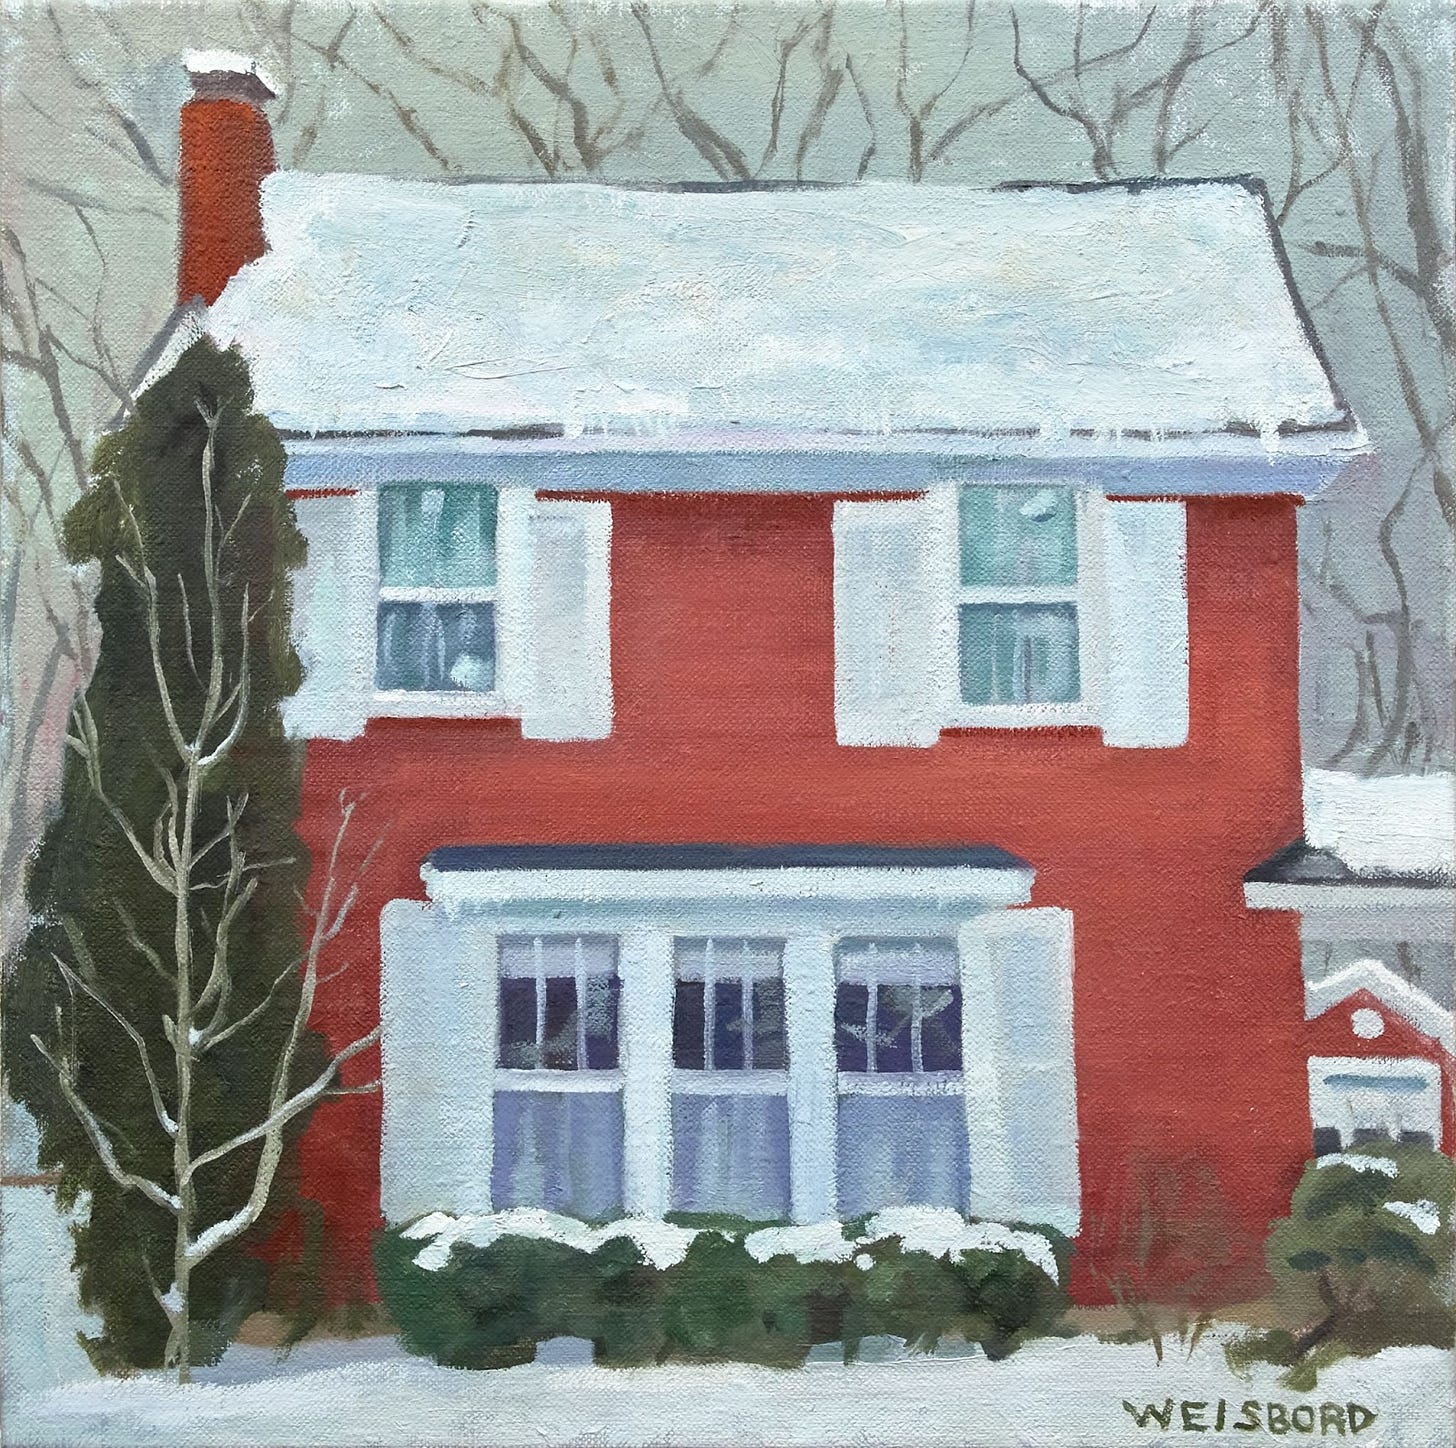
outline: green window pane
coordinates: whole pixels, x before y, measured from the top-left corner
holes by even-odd
[[[1069,585],[1077,582],[1077,539],[1075,497],[1071,489],[1023,487],[1003,488],[965,486],[960,489],[961,576],[963,584],[992,586]]]
[[[1079,700],[1081,693],[1076,605],[1069,604],[1027,605],[973,604],[960,608],[960,670],[962,698],[969,704],[1065,703]]]
[[[386,587],[492,587],[496,582],[497,490],[470,484],[419,485],[398,483],[380,489],[378,528],[381,578]]]

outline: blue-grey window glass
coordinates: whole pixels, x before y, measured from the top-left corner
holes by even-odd
[[[495,685],[496,665],[494,606],[492,602],[442,603],[391,600],[379,602],[377,620],[376,684],[381,690],[489,692]]]
[[[1021,604],[971,603],[960,606],[960,678],[962,698],[972,704],[1072,703],[1081,697],[1078,615],[1075,603]]]
[[[623,1111],[619,1091],[497,1091],[493,1106],[494,1139],[491,1190],[495,1208],[537,1207],[594,1221],[616,1219],[622,1211]]]
[[[378,532],[381,583],[387,587],[494,587],[497,575],[496,552],[498,492],[494,488],[471,484],[409,484],[388,484],[379,489]]]
[[[838,1120],[839,1166],[838,1170],[839,1216],[849,1218],[899,1205],[930,1205],[965,1211],[969,1192],[968,1135],[964,1105],[960,1095],[846,1095],[840,1098]]]
[[[785,1220],[790,1210],[789,1125],[787,1101],[784,1095],[678,1095],[673,1100],[673,1147],[672,1206],[677,1211],[730,1213],[755,1221]]]
[[[674,943],[676,983],[674,1003],[674,1064],[683,1070],[782,1070],[787,1066],[781,941],[738,938],[678,938]]]
[[[846,940],[836,949],[838,978],[835,1006],[835,1039],[838,1070],[853,1073],[917,1074],[960,1071],[962,1062],[961,1029],[962,1004],[957,948],[946,940]]]
[[[504,1069],[586,1070],[613,1069],[618,1065],[619,980],[616,965],[616,942],[609,937],[511,936],[500,939],[499,1064]]]
[[[1077,529],[1074,491],[1065,488],[964,486],[960,490],[961,579],[968,586],[994,586],[1071,585],[1077,581]]]

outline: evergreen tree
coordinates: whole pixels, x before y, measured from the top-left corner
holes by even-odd
[[[40,1123],[42,1166],[59,1169],[63,1204],[89,1194],[89,1220],[74,1230],[82,1303],[100,1312],[104,1330],[86,1345],[101,1368],[159,1364],[166,1358],[189,1361],[213,1360],[263,1293],[267,1271],[251,1247],[269,1221],[253,1222],[183,1274],[188,1309],[178,1312],[179,1214],[168,1202],[186,1199],[195,1230],[230,1216],[253,1195],[264,1163],[271,1213],[291,1200],[290,1150],[270,1166],[271,1138],[250,1139],[179,1183],[178,1121],[192,1157],[268,1118],[282,1057],[285,1093],[329,1067],[322,1040],[297,1018],[309,949],[299,917],[310,861],[296,832],[302,759],[283,733],[280,705],[301,680],[290,638],[291,575],[307,549],[283,486],[284,450],[269,421],[252,410],[252,389],[242,356],[199,340],[140,398],[125,425],[96,448],[93,485],[65,519],[65,543],[73,564],[100,563],[96,610],[103,634],[95,673],[73,716],[60,810],[34,862],[29,889],[33,926],[7,985],[4,1040],[9,1086]],[[290,1145],[306,1121],[311,1100],[286,1122]],[[178,1044],[179,999],[192,1043]],[[178,959],[188,971],[179,995]]]

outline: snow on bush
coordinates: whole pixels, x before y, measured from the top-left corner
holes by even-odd
[[[681,1262],[697,1232],[663,1221],[629,1218],[595,1228],[575,1218],[535,1208],[518,1208],[488,1215],[469,1215],[457,1218],[443,1213],[433,1213],[403,1230],[406,1240],[431,1240],[414,1260],[417,1266],[433,1272],[447,1264],[452,1248],[458,1241],[482,1248],[505,1236],[551,1241],[590,1254],[609,1241],[627,1237],[638,1248],[646,1262],[661,1270]]]
[[[1059,1268],[1049,1239],[1036,1232],[985,1222],[969,1222],[949,1207],[906,1206],[884,1210],[870,1217],[862,1231],[848,1235],[839,1221],[765,1228],[748,1233],[743,1244],[754,1261],[765,1262],[777,1256],[790,1256],[803,1264],[847,1261],[868,1244],[899,1238],[903,1250],[948,1259],[966,1251],[1017,1252],[1045,1272],[1053,1282],[1060,1282]],[[433,1212],[401,1231],[404,1240],[429,1242],[413,1260],[422,1269],[435,1272],[447,1264],[456,1242],[483,1248],[505,1236],[551,1241],[588,1254],[609,1241],[627,1237],[639,1250],[645,1262],[661,1270],[680,1263],[701,1230],[655,1220],[628,1217],[595,1228],[575,1218],[535,1208],[518,1208],[487,1215],[452,1216]]]
[[[846,1236],[842,1224],[837,1221],[827,1221],[818,1223],[767,1228],[751,1233],[746,1237],[744,1245],[755,1261],[765,1262],[776,1256],[790,1255],[803,1264],[846,1261],[856,1249],[856,1243]]]
[[[538,1344],[560,1336],[591,1340],[595,1362],[609,1365],[738,1361],[785,1367],[800,1365],[816,1345],[833,1344],[850,1361],[866,1338],[891,1337],[918,1351],[933,1351],[943,1339],[975,1344],[990,1358],[1002,1358],[1033,1337],[1057,1331],[1068,1300],[1062,1287],[1066,1242],[1052,1231],[972,1222],[944,1208],[894,1208],[848,1225],[834,1221],[773,1227],[726,1217],[695,1227],[631,1218],[596,1226],[545,1211],[526,1209],[459,1218],[439,1213],[382,1234],[375,1251],[380,1293],[410,1351],[454,1367],[499,1369],[532,1360]]]
[[[905,1251],[923,1252],[936,1257],[950,1257],[966,1251],[1017,1252],[1039,1267],[1055,1282],[1060,1280],[1057,1261],[1049,1240],[1039,1233],[988,1222],[968,1222],[952,1209],[923,1206],[905,1206],[884,1210],[871,1217],[859,1240],[870,1243],[898,1236]]]
[[[1386,1156],[1368,1156],[1352,1153],[1330,1153],[1316,1159],[1315,1166],[1319,1168],[1346,1167],[1359,1172],[1378,1173],[1393,1179],[1398,1173],[1397,1163]]]

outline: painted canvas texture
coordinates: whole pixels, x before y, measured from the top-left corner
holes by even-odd
[[[7,7],[3,70],[3,574],[0,1429],[15,1444],[1142,1444],[1316,1439],[1433,1448],[1453,1441],[1456,836],[1452,483],[1453,13],[1449,5],[755,4],[16,4]]]

